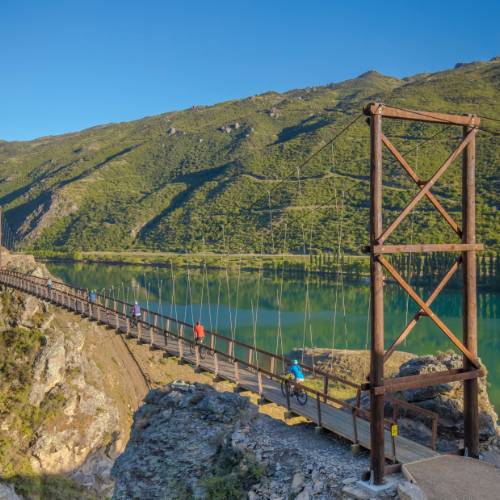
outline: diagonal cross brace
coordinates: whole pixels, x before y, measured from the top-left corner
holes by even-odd
[[[384,363],[386,362],[396,349],[408,336],[416,325],[418,321],[422,316],[424,310],[420,309],[414,316],[397,338],[386,351],[384,355]],[[431,307],[431,305],[453,276],[458,269],[463,258],[458,257],[454,263],[438,285],[425,302],[427,306]]]
[[[378,261],[421,308],[429,317],[443,332],[452,342],[467,358],[475,368],[480,368],[480,363],[476,356],[471,353],[467,348],[440,319],[413,289],[403,278],[391,264],[380,254],[377,258]]]
[[[421,180],[415,171],[410,166],[406,160],[388,138],[382,132],[382,141],[396,160],[397,160],[407,173],[412,180],[420,187],[421,183]],[[449,214],[434,195],[429,190],[425,195],[432,204],[459,237],[462,238],[462,232],[459,226]]]
[[[392,233],[421,200],[430,190],[439,179],[446,171],[448,168],[462,152],[476,134],[476,129],[471,129],[464,139],[443,164],[435,173],[428,182],[424,185],[416,196],[410,202],[395,220],[390,225],[377,240],[377,244],[382,244]]]

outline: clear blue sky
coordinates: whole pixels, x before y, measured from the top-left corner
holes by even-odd
[[[0,139],[25,139],[77,130],[98,124],[132,119],[198,104],[209,104],[271,90],[283,90],[345,80],[370,69],[398,77],[449,68],[457,62],[488,59],[500,53],[500,2],[489,0],[471,2],[459,0],[358,1],[316,0],[211,0],[2,0],[0,11],[1,70],[0,75]]]

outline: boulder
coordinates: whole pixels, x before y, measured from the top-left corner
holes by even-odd
[[[438,434],[441,440],[458,443],[464,436],[463,413],[463,382],[453,382],[434,386],[404,390],[394,396],[421,407],[439,414],[438,429]],[[401,377],[433,373],[462,367],[462,358],[456,354],[448,354],[433,356],[423,356],[409,360],[401,365],[397,377]],[[487,391],[486,377],[479,378],[480,439],[485,445],[497,436],[497,427],[498,417],[493,406],[490,402]],[[413,435],[422,435],[422,425],[430,425],[429,418],[418,413],[400,410],[401,419],[400,426],[407,429]],[[424,440],[428,443],[427,436],[424,435]],[[392,410],[389,403],[387,410]]]
[[[272,107],[268,112],[269,116],[272,118],[279,118],[281,115],[279,111],[276,107]]]
[[[14,489],[11,485],[1,482],[0,483],[0,500],[23,500],[21,499],[23,498],[16,494],[15,490]]]

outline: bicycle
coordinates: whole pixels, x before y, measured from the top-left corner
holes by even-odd
[[[306,391],[298,384],[291,384],[291,378],[287,375],[285,379],[281,383],[281,390],[283,395],[287,398],[287,391],[291,397],[295,397],[298,403],[303,406],[307,403],[308,395]]]
[[[130,327],[133,328],[137,328],[140,320],[142,318],[139,316],[132,316],[130,319]]]
[[[201,341],[195,339],[194,343],[189,343],[190,352],[193,356],[194,355],[196,351],[196,346],[198,346],[199,354],[199,355],[201,359],[205,359],[205,358],[207,354],[207,350],[205,346],[203,345]]]

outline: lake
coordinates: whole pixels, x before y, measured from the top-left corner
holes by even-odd
[[[220,270],[177,269],[97,264],[52,264],[47,265],[53,274],[69,284],[84,288],[94,288],[111,296],[129,301],[138,300],[143,306],[189,322],[200,319],[208,328],[276,353],[285,354],[298,347],[309,347],[347,349],[366,349],[369,345],[369,284],[322,281],[312,276],[309,281],[283,277],[278,273],[241,272]],[[498,333],[500,329],[500,291],[480,290],[478,297],[478,326],[479,354],[488,369],[489,392],[492,402],[500,410],[500,368],[496,358],[500,348]],[[386,348],[418,310],[418,306],[395,284],[385,286],[385,334]],[[451,343],[429,318],[422,318],[400,349],[418,354],[430,354],[454,348]],[[461,319],[462,299],[460,289],[450,289],[443,292],[433,304],[433,311],[461,338]],[[418,287],[417,292],[426,298],[431,292],[431,287]]]

